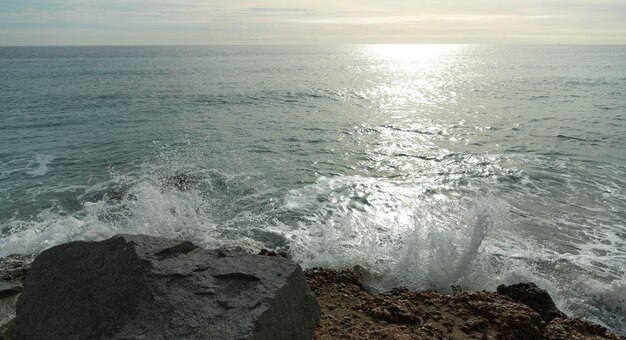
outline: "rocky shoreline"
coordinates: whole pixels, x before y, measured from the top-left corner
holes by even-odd
[[[187,338],[192,339],[215,338],[217,333],[223,338],[277,339],[388,339],[626,339],[590,322],[568,317],[557,309],[547,292],[530,283],[498,287],[497,292],[460,292],[450,295],[397,288],[385,293],[377,293],[368,288],[361,267],[340,271],[318,268],[301,271],[295,263],[272,251],[241,247],[209,251],[201,249],[190,242],[135,235],[120,235],[102,242],[73,242],[52,248],[37,256],[12,255],[0,260],[0,339],[61,338]],[[95,333],[90,326],[103,323],[107,324]]]
[[[548,339],[552,340],[581,339],[625,339],[600,326],[587,321],[567,317],[557,309],[547,292],[530,283],[498,287],[498,292],[460,292],[452,296],[431,291],[419,292],[399,288],[380,294],[369,291],[360,278],[359,270],[352,269],[339,271],[329,269],[315,268],[306,271],[307,280],[322,307],[321,321],[314,335],[314,339],[456,339]]]

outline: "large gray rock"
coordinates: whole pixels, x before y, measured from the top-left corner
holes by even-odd
[[[16,339],[85,339],[89,338],[138,339],[304,339],[311,338],[320,316],[319,306],[299,266],[288,259],[231,252],[204,250],[189,242],[139,235],[119,235],[101,242],[72,242],[49,249],[38,256],[27,275],[22,294],[17,304]]]

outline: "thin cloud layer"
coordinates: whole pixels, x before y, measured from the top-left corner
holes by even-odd
[[[0,4],[0,45],[86,45],[109,44],[233,44],[344,43],[626,43],[626,3],[622,0],[537,0],[519,1],[505,0],[494,3],[486,0],[468,1],[453,0],[416,2],[407,0],[352,0],[342,1],[262,0],[253,2],[240,0],[225,2],[197,0],[82,0],[3,0]]]
[[[408,16],[394,16],[376,17],[372,16],[366,17],[344,17],[328,18],[306,19],[294,20],[293,22],[299,23],[318,24],[341,25],[366,25],[389,24],[407,24],[421,22],[462,22],[481,21],[518,20],[536,20],[553,19],[563,17],[560,15],[541,15],[523,16],[501,15],[476,15],[432,14],[430,15]]]

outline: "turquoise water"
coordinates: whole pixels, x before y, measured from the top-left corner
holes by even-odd
[[[344,267],[361,264],[373,272],[381,289],[401,284],[412,288],[448,290],[452,283],[468,288],[494,290],[497,284],[531,280],[548,289],[565,312],[604,324],[626,334],[626,46],[535,46],[379,45],[375,46],[222,47],[0,47],[0,255],[36,252],[56,244],[76,239],[102,239],[118,233],[140,233],[192,239],[206,248],[239,241],[286,249],[304,266]],[[190,179],[184,191],[172,184],[172,178],[184,174]]]

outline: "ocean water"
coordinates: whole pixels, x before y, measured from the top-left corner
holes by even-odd
[[[373,272],[372,284],[382,289],[400,285],[418,289],[450,290],[450,284],[472,289],[494,290],[498,284],[532,280],[549,291],[564,312],[605,325],[626,335],[626,46],[375,45],[371,46],[91,47],[0,47],[0,255],[35,252],[70,240],[98,240],[120,233],[140,233],[190,239],[207,248],[240,241],[288,250],[303,267],[323,266],[343,269],[358,264]]]

